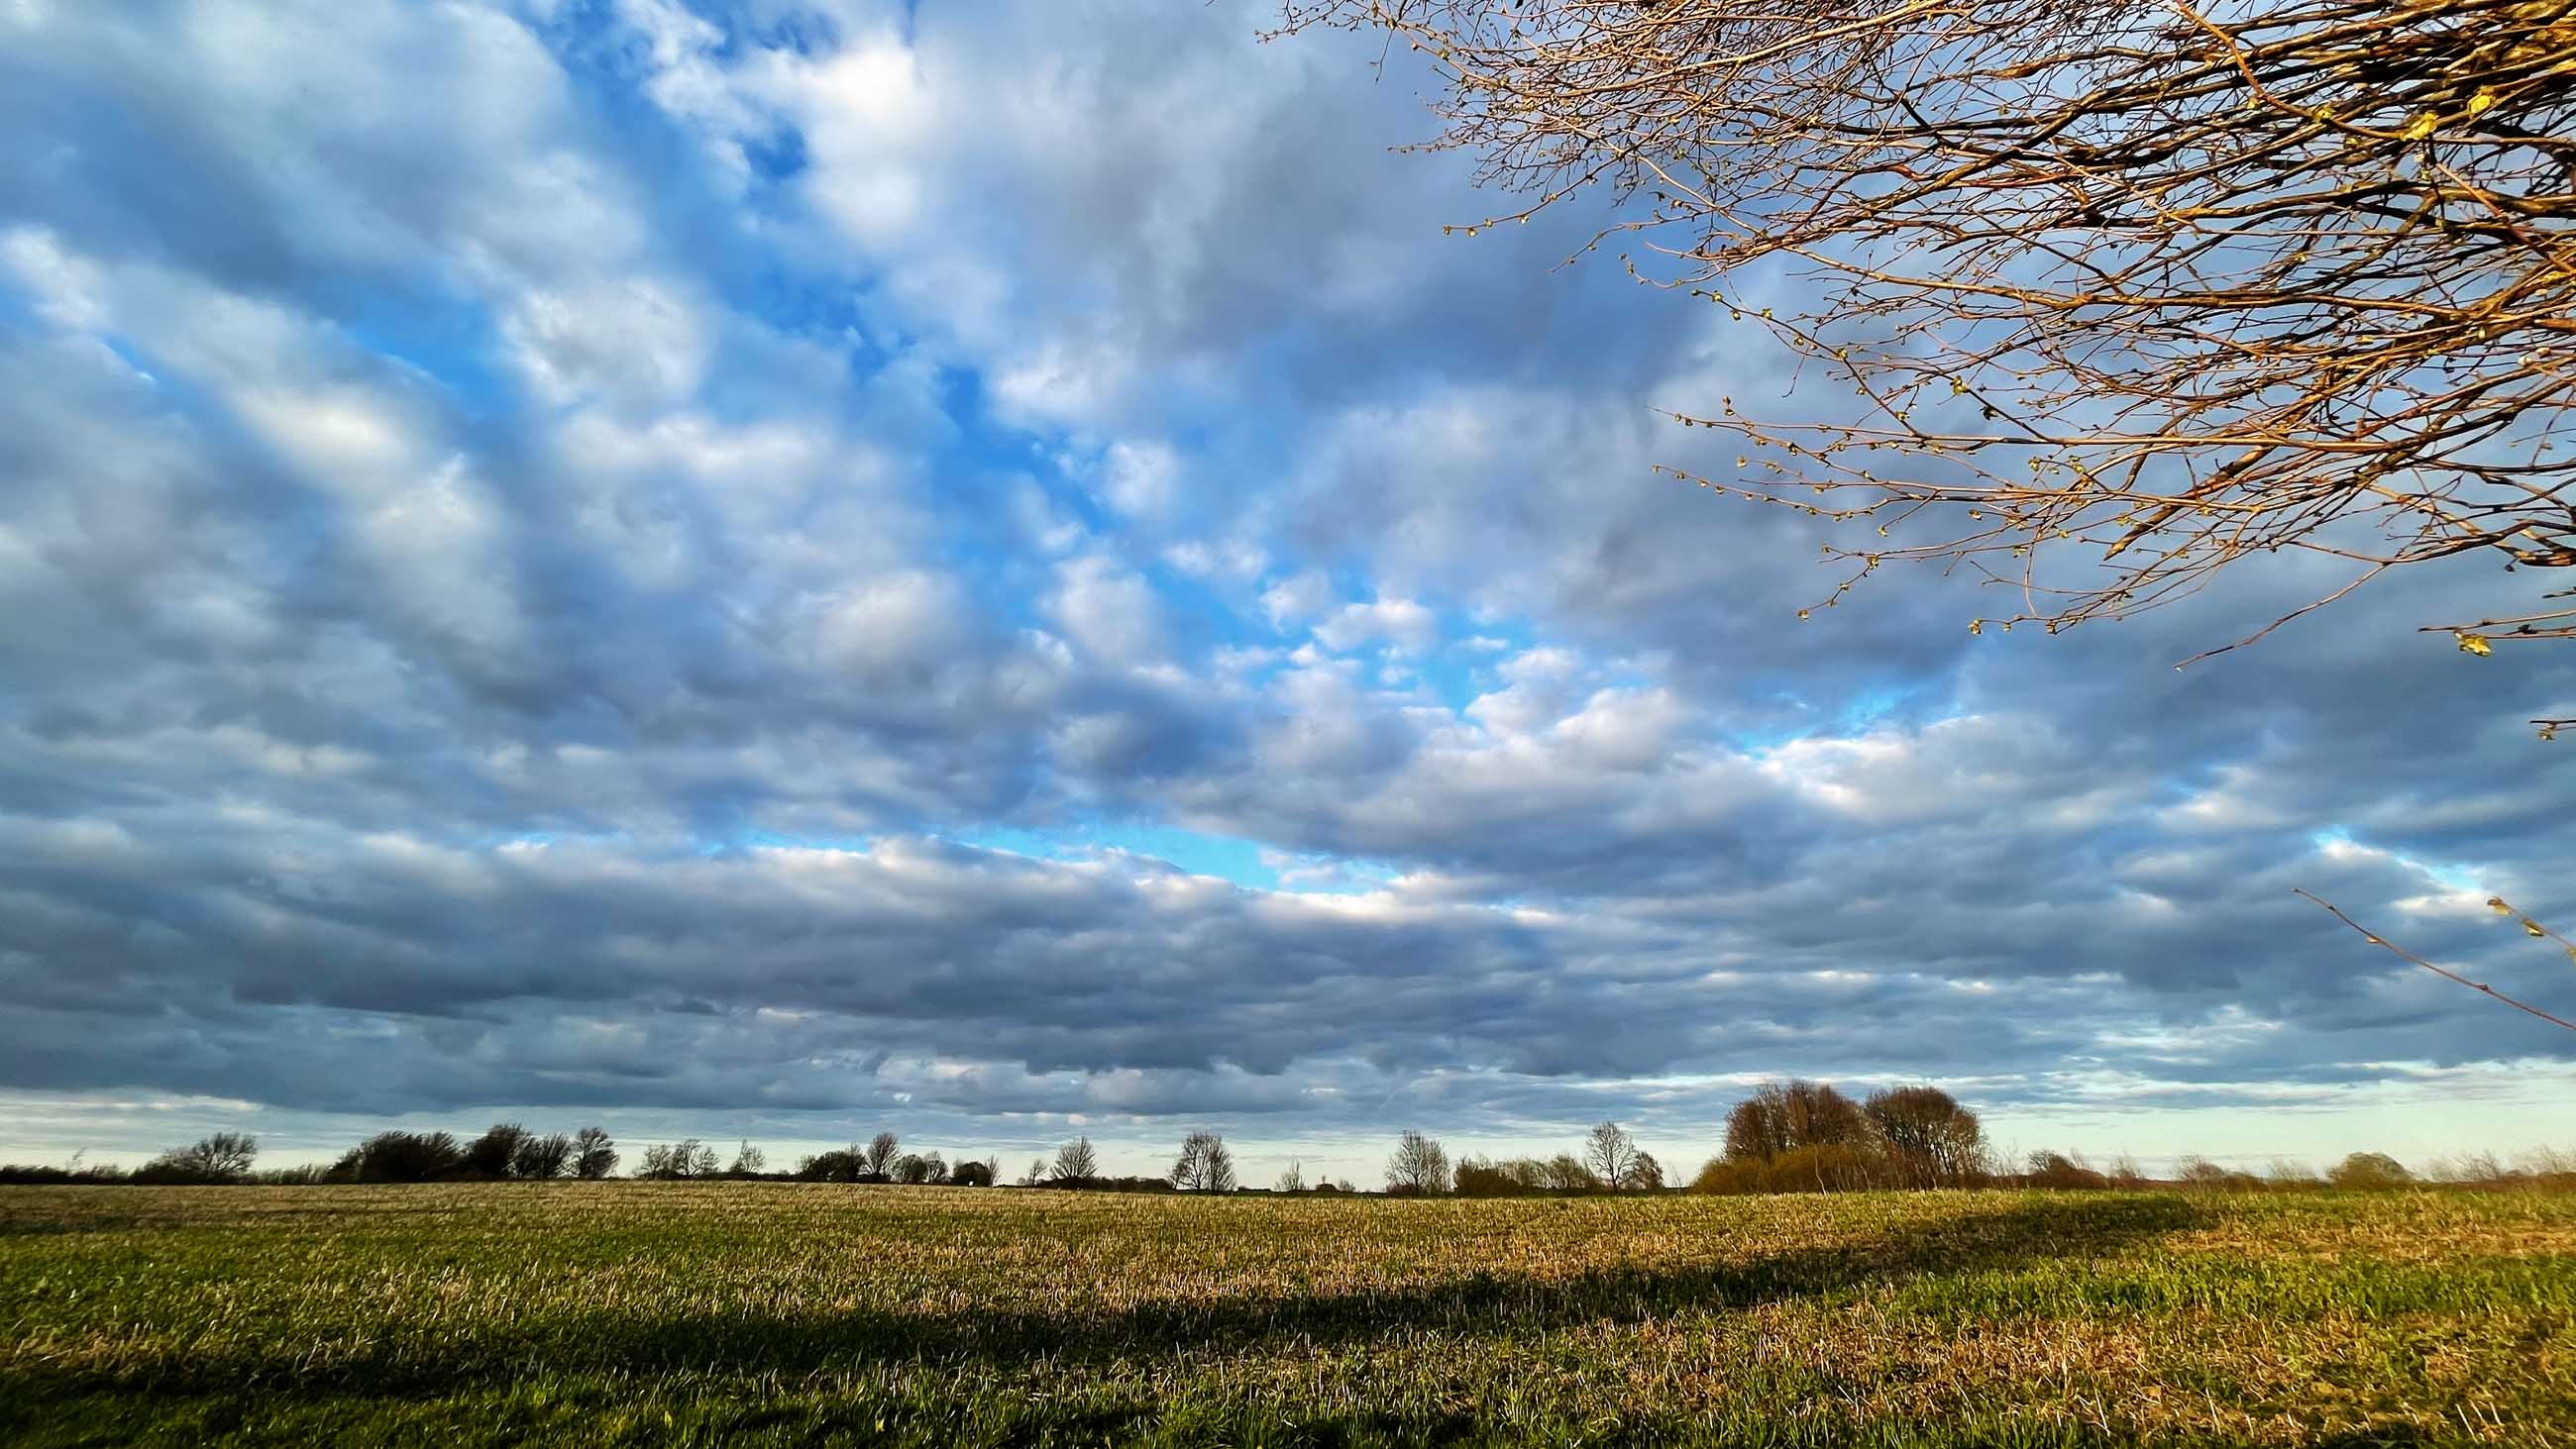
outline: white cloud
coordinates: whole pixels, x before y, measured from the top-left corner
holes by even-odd
[[[599,398],[625,411],[647,412],[680,404],[692,396],[704,378],[710,344],[694,308],[663,286],[644,277],[621,277],[584,285],[569,291],[532,290],[521,295],[502,323],[502,331],[521,370],[541,396],[558,406]]]
[[[1108,559],[1097,555],[1070,560],[1057,567],[1055,591],[1047,604],[1048,615],[1075,645],[1095,658],[1114,665],[1133,666],[1157,661],[1167,650],[1161,603],[1145,579]]]
[[[1169,513],[1180,499],[1183,485],[1182,464],[1173,449],[1164,443],[1120,441],[1108,449],[1101,465],[1101,492],[1108,503],[1121,512],[1134,517],[1159,518]]]
[[[1382,598],[1372,602],[1347,604],[1313,630],[1314,637],[1329,649],[1346,652],[1372,642],[1381,642],[1400,652],[1422,652],[1438,640],[1438,617],[1424,605],[1407,598]]]

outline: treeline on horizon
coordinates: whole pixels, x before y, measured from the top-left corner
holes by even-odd
[[[2152,1178],[2125,1154],[2098,1168],[2080,1152],[2033,1151],[2017,1163],[1999,1159],[1976,1114],[1936,1087],[1886,1088],[1857,1101],[1829,1084],[1792,1078],[1760,1085],[1727,1118],[1724,1149],[1682,1186],[1615,1121],[1596,1125],[1577,1150],[1545,1158],[1450,1157],[1438,1140],[1415,1130],[1403,1133],[1387,1163],[1383,1196],[1496,1197],[1663,1193],[1748,1194],[2012,1187],[2070,1190],[2172,1187],[2241,1191],[2326,1187],[2381,1189],[2420,1184],[2576,1188],[2576,1153],[2542,1147],[2507,1162],[2488,1151],[2438,1159],[2421,1176],[2384,1153],[2354,1152],[2321,1175],[2301,1163],[2278,1159],[2262,1174],[2227,1168],[2199,1155],[2181,1158],[2171,1178]],[[390,1130],[376,1134],[328,1164],[254,1171],[258,1141],[246,1133],[218,1132],[131,1169],[109,1166],[0,1164],[0,1184],[292,1185],[609,1179],[623,1160],[614,1140],[599,1126],[544,1135],[504,1122],[467,1141],[445,1131]],[[867,1142],[802,1157],[791,1171],[770,1171],[763,1149],[743,1141],[729,1158],[697,1138],[646,1146],[629,1176],[647,1180],[760,1181],[988,1187],[1000,1184],[997,1161],[904,1151],[895,1132],[879,1132]],[[1308,1181],[1295,1162],[1268,1188],[1240,1184],[1222,1136],[1200,1130],[1187,1136],[1169,1174],[1158,1177],[1107,1174],[1087,1135],[1033,1161],[1009,1186],[1090,1191],[1356,1194],[1350,1179]]]

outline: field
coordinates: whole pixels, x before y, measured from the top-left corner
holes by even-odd
[[[2524,1193],[2038,1194],[1477,1201],[1174,1198],[785,1184],[565,1184],[344,1188],[0,1188],[0,1443],[117,1443],[1477,1443],[2010,1444],[2183,1443],[2576,1445],[2576,1197]]]

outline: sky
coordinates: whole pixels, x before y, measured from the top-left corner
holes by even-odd
[[[2319,563],[2267,558],[2176,607],[2051,637],[1965,628],[1994,605],[1933,569],[1885,572],[1827,611],[1826,524],[1699,491],[1654,466],[1724,470],[1730,445],[1655,411],[1787,396],[1793,378],[1757,329],[1579,252],[1604,217],[1580,199],[1521,227],[1443,234],[1502,208],[1461,156],[1403,151],[1435,129],[1409,57],[1346,35],[1262,42],[1267,0],[891,4],[864,0],[538,0],[347,6],[335,0],[0,0],[0,1160],[135,1160],[218,1127],[256,1131],[272,1164],[326,1158],[380,1126],[606,1125],[624,1142],[750,1139],[779,1161],[876,1132],[1016,1167],[1079,1132],[1120,1172],[1161,1172],[1188,1130],[1222,1131],[1254,1183],[1289,1163],[1372,1184],[1397,1132],[1419,1127],[1461,1152],[1563,1151],[1607,1117],[1684,1173],[1719,1145],[1726,1108],[1767,1076],[1942,1085],[1982,1112],[1999,1146],[2243,1161],[2568,1144],[2576,1039],[2386,956],[2291,892],[2304,886],[2414,949],[2566,1015],[2576,971],[2482,903],[2576,923],[2576,746],[2536,742],[2527,718],[2576,714],[2576,648],[2504,647],[2479,660],[2415,626],[2522,603],[2481,559],[2413,569],[2234,654],[2174,668],[2343,580]]]

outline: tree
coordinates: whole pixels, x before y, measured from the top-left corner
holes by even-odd
[[[866,1173],[881,1180],[889,1178],[898,1155],[898,1137],[893,1132],[879,1132],[864,1149],[863,1157]]]
[[[669,1144],[659,1144],[645,1149],[638,1174],[649,1178],[682,1179],[711,1177],[717,1173],[719,1160],[715,1151],[693,1138]]]
[[[573,1158],[574,1140],[564,1134],[556,1133],[541,1137],[532,1135],[524,1136],[513,1150],[509,1171],[513,1177],[532,1180],[548,1180],[562,1175]]]
[[[1529,1184],[1534,1178],[1537,1188],[1556,1192],[1577,1193],[1597,1191],[1605,1184],[1584,1161],[1572,1154],[1561,1153],[1543,1163],[1506,1163],[1506,1169],[1518,1180]]]
[[[1058,1186],[1079,1187],[1089,1185],[1098,1174],[1098,1160],[1095,1150],[1086,1135],[1060,1147],[1051,1166],[1047,1169],[1046,1180]]]
[[[1650,1153],[1640,1150],[1635,1153],[1628,1174],[1618,1185],[1636,1191],[1659,1191],[1668,1187],[1666,1176],[1660,1164]]]
[[[925,1154],[907,1154],[897,1159],[892,1166],[893,1181],[909,1185],[933,1185],[944,1183],[948,1177],[948,1167],[940,1154],[933,1152]]]
[[[257,1138],[250,1134],[221,1130],[169,1155],[176,1162],[216,1180],[233,1180],[247,1175],[258,1153]]]
[[[1233,1163],[1220,1135],[1206,1131],[1194,1131],[1186,1138],[1171,1174],[1172,1185],[1183,1191],[1227,1192],[1235,1187],[1235,1176]]]
[[[728,1171],[732,1176],[757,1176],[765,1170],[766,1159],[764,1150],[745,1141],[740,1141],[737,1154]]]
[[[209,1184],[237,1182],[247,1175],[258,1150],[255,1136],[234,1132],[217,1132],[185,1147],[170,1149],[134,1171],[134,1181],[170,1184]],[[66,1173],[66,1181],[77,1175]]]
[[[572,1169],[575,1176],[584,1180],[604,1179],[613,1173],[619,1160],[613,1140],[603,1128],[592,1126],[580,1129],[575,1135]]]
[[[845,1183],[852,1182],[859,1176],[861,1168],[856,1151],[849,1149],[835,1149],[800,1159],[794,1174],[801,1180]]]
[[[2354,1152],[2329,1171],[2328,1179],[2334,1187],[2356,1189],[2384,1189],[2405,1186],[2413,1181],[2413,1174],[2395,1159],[2385,1154],[2373,1152]]]
[[[995,1166],[993,1162],[968,1159],[956,1163],[948,1178],[952,1184],[963,1187],[991,1187],[995,1180]]]
[[[1034,1187],[1043,1183],[1046,1179],[1048,1164],[1044,1158],[1036,1158],[1031,1161],[1028,1167],[1014,1185],[1024,1187]]]
[[[531,1136],[524,1127],[517,1124],[495,1124],[464,1149],[464,1164],[468,1171],[479,1177],[496,1179],[509,1177],[518,1147]]]
[[[1450,1169],[1447,1154],[1437,1141],[1416,1130],[1407,1130],[1400,1138],[1398,1148],[1387,1164],[1386,1173],[1387,1190],[1390,1194],[1429,1195],[1446,1193],[1450,1187]]]
[[[1292,1159],[1291,1163],[1278,1177],[1275,1184],[1275,1191],[1282,1193],[1301,1193],[1307,1190],[1307,1185],[1302,1172],[1302,1162],[1298,1159]]]
[[[1830,1085],[1797,1079],[1766,1083],[1729,1115],[1725,1151],[1729,1159],[1766,1161],[1802,1147],[1861,1142],[1869,1136],[1869,1128],[1859,1106]]]
[[[1627,205],[1611,232],[1637,235],[1640,278],[1707,298],[1768,333],[1859,402],[1849,419],[1752,420],[1726,400],[1682,421],[1731,433],[1746,451],[1733,474],[1694,479],[1720,492],[1872,529],[1829,551],[1853,567],[1831,599],[1889,562],[1926,559],[2005,586],[2014,601],[1990,622],[2060,628],[2149,609],[2196,590],[2224,567],[2284,551],[2343,561],[2351,578],[2248,638],[2392,568],[2474,552],[2513,570],[2576,567],[2576,460],[2549,447],[2576,404],[2576,355],[2564,341],[2576,295],[2576,81],[2561,65],[2569,18],[2557,0],[2280,0],[2198,11],[2156,0],[1965,0],[1939,5],[1817,0],[1291,0],[1285,25],[1382,29],[1414,43],[1440,76],[1441,145],[1478,154],[1484,182],[1530,196],[1513,221],[1597,186]],[[2574,589],[2483,621],[2440,624],[2476,655],[2500,641],[2576,637]],[[1737,280],[1763,262],[1801,280],[1762,307]]]
[[[1925,1084],[1881,1090],[1867,1098],[1862,1109],[1906,1186],[1923,1187],[1967,1184],[1983,1175],[1986,1147],[1979,1119],[1948,1094]]]
[[[1603,1186],[1617,1187],[1626,1185],[1634,1170],[1637,1151],[1632,1137],[1614,1121],[1604,1121],[1592,1129],[1586,1143],[1583,1161],[1593,1178]]]
[[[334,1181],[383,1182],[418,1182],[453,1176],[464,1166],[464,1153],[448,1132],[416,1133],[396,1130],[379,1133],[342,1157],[329,1174]]]

